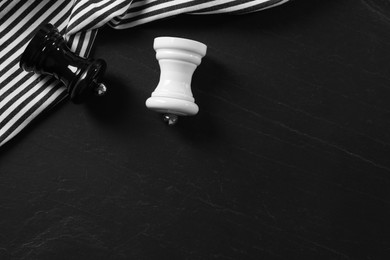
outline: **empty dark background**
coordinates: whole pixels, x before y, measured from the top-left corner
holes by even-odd
[[[384,0],[296,0],[277,8],[242,16],[203,16],[185,15],[121,31],[104,28],[99,32],[92,55],[106,60],[109,66],[105,77],[109,90],[108,95],[79,106],[65,101],[35,122],[0,150],[0,259],[368,259],[390,259],[390,3]],[[159,115],[146,109],[144,103],[158,83],[159,69],[152,46],[154,37],[175,36],[198,40],[208,45],[208,53],[194,74],[192,85],[193,93],[201,112],[194,117],[182,118],[175,127],[165,126]]]

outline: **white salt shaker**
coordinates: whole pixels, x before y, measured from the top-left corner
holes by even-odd
[[[194,71],[201,62],[202,58],[206,55],[207,46],[200,42],[188,39],[173,37],[157,37],[154,41],[154,48],[156,52],[156,59],[158,60],[160,68],[160,79],[158,84],[151,97],[146,100],[146,106],[150,109],[164,114],[164,119],[170,126],[177,122],[178,116],[192,116],[197,114],[199,109],[195,102],[191,89],[191,82]]]

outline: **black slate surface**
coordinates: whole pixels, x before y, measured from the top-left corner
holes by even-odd
[[[106,59],[109,67],[106,76],[109,92],[107,96],[80,106],[65,102],[40,119],[0,150],[0,259],[390,259],[390,253],[390,73],[390,7],[386,0],[296,0],[284,6],[244,16],[182,16],[122,31],[103,28],[98,35],[93,56]],[[144,103],[158,83],[159,70],[152,44],[156,36],[177,36],[201,41],[208,45],[208,53],[194,74],[192,88],[201,112],[195,117],[183,118],[175,128],[164,125],[158,115],[146,109]]]

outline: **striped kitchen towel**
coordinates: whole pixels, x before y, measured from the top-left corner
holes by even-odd
[[[51,76],[42,76],[31,73],[27,73],[19,68],[19,59],[27,44],[41,24],[48,23],[54,24],[65,37],[71,50],[80,56],[87,57],[97,33],[98,28],[106,24],[117,29],[123,29],[184,13],[201,14],[231,13],[240,14],[262,10],[282,4],[290,0],[133,0],[74,0],[70,1],[46,0],[0,0],[0,146],[7,142],[29,124],[36,117],[56,104],[67,96],[66,88]]]

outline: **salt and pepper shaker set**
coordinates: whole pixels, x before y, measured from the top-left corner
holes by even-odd
[[[82,103],[89,96],[94,93],[99,96],[105,95],[107,88],[101,81],[106,68],[106,64],[104,60],[98,59],[85,59],[76,55],[68,48],[64,39],[57,29],[52,24],[46,24],[39,29],[26,48],[21,57],[20,61],[20,65],[23,70],[40,74],[52,75],[66,86],[68,92],[71,100],[75,103]],[[177,121],[179,116],[189,116],[196,115],[199,109],[195,102],[191,89],[191,85],[192,75],[206,53],[207,47],[205,44],[192,40],[174,37],[159,37],[154,40],[154,47],[160,68],[160,79],[156,89],[152,92],[151,97],[146,100],[146,106],[150,109],[163,114],[164,121],[173,126]]]

